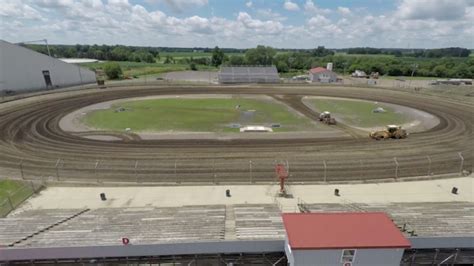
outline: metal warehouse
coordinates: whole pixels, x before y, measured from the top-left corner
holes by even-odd
[[[53,89],[70,86],[93,83],[97,80],[94,72],[73,64],[69,64],[54,58],[8,42],[0,40],[0,91],[4,94],[9,94],[22,92],[49,89]]]

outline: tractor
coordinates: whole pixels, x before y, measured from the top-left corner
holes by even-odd
[[[388,125],[385,130],[371,132],[369,135],[370,137],[371,138],[376,140],[393,138],[394,139],[401,139],[405,138],[409,135],[408,134],[401,126],[393,125]]]
[[[335,125],[336,123],[336,122],[335,118],[331,117],[331,116],[330,112],[326,111],[320,113],[319,117],[319,121],[320,121],[328,125]]]

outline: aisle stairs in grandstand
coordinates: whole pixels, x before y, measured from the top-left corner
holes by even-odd
[[[65,210],[60,209],[56,210],[47,210],[48,215],[44,215],[45,211],[39,210],[27,211],[4,219],[0,219],[0,227],[3,231],[0,235],[0,246],[6,246],[11,247],[21,245],[35,237],[42,234],[46,234],[65,223],[66,223],[89,211],[89,209],[73,209]]]
[[[225,237],[224,235],[225,240],[234,240],[237,238],[236,235],[236,225],[234,207],[231,205],[226,205],[225,220]]]

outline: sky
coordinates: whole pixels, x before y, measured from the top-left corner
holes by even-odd
[[[195,47],[204,47],[249,48],[259,45],[266,45],[278,48],[313,48],[319,46],[330,48],[365,47],[392,48],[425,48],[456,47],[474,48],[474,0],[289,0],[72,0],[2,0],[0,7],[0,39],[12,42],[20,42],[44,39],[53,44],[116,44],[140,46]]]

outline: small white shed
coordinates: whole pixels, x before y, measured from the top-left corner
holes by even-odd
[[[407,240],[391,220],[385,213],[373,212],[357,212],[355,213],[295,213],[283,214],[283,220],[286,231],[285,251],[290,266],[309,265],[342,266],[399,266],[405,249],[410,247],[411,243]]]

